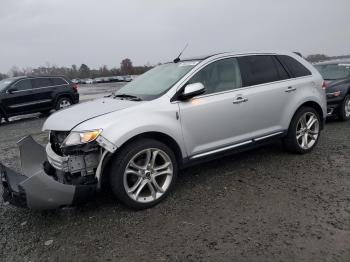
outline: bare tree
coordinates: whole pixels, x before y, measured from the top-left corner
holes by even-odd
[[[312,54],[308,56],[307,55],[306,60],[308,60],[310,62],[317,62],[327,60],[331,58],[324,54]]]
[[[132,75],[133,73],[133,66],[131,60],[129,58],[125,58],[127,59],[122,60],[121,65],[121,73],[127,75]]]
[[[82,64],[79,69],[79,74],[81,78],[86,78],[90,77],[90,71],[89,67],[85,64]]]

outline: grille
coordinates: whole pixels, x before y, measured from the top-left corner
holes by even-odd
[[[64,141],[69,134],[71,132],[67,131],[51,131],[50,134],[50,141],[52,149],[55,153],[61,156],[63,156],[63,152],[62,151],[61,146]]]

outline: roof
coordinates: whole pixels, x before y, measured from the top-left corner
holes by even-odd
[[[208,55],[204,55],[195,57],[185,58],[181,59],[181,61],[205,60],[206,59],[214,56],[227,55],[244,55],[263,54],[296,54],[299,56],[298,52],[287,51],[273,50],[259,50],[257,51],[235,51],[227,52],[215,53]]]

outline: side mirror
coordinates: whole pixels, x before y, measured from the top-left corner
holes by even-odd
[[[199,82],[197,83],[189,84],[186,86],[185,87],[182,94],[179,96],[180,100],[187,100],[194,97],[195,96],[202,94],[205,92],[205,88],[203,84]]]
[[[17,91],[19,91],[15,88],[11,88],[7,90],[7,93],[12,94]]]

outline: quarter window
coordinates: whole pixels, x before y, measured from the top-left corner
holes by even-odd
[[[53,85],[51,81],[50,82],[50,78],[36,78],[34,79],[33,80],[34,84],[34,88],[39,88],[44,87],[51,86]]]
[[[290,74],[293,78],[306,76],[311,75],[311,72],[303,65],[299,62],[293,58],[289,56],[283,55],[278,55],[277,57],[289,72]]]
[[[266,55],[256,55],[254,56],[247,56],[239,57],[238,60],[241,69],[243,81],[243,86],[249,86],[256,85],[288,79],[289,77],[286,71],[276,59],[274,56]]]
[[[205,88],[205,94],[217,93],[218,92],[226,91],[242,87],[241,81],[241,77],[239,68],[238,63],[236,58],[229,58],[214,62],[210,64],[201,70],[192,77],[189,83],[195,83],[199,82],[203,84]]]
[[[56,77],[58,78],[51,78],[51,80],[54,86],[55,85],[65,85],[68,83],[62,78]]]
[[[23,91],[27,90],[32,89],[32,86],[30,80],[26,79],[25,80],[21,80],[16,83],[13,87],[17,91]]]

